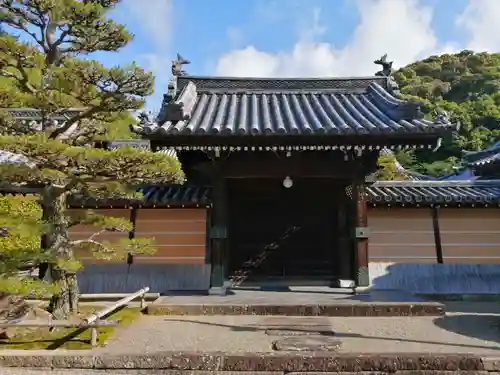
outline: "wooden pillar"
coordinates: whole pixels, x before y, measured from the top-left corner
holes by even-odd
[[[439,222],[439,206],[432,206],[431,209],[433,229],[435,245],[437,263],[441,263],[440,264],[444,263],[443,256],[441,238]]]
[[[337,252],[335,267],[333,271],[336,278],[333,281],[333,285],[337,287],[344,287],[342,284],[342,280],[352,280],[353,257],[352,248],[352,228],[354,225],[354,220],[352,220],[352,199],[346,194],[344,199],[339,203],[337,211],[337,248],[333,250]]]
[[[130,240],[131,240],[135,238],[136,224],[138,210],[137,207],[132,207],[130,210],[130,215],[129,219],[132,225],[132,230],[130,231],[129,232],[128,236]],[[129,265],[133,264],[134,259],[133,254],[129,253],[127,255],[126,263]]]
[[[47,270],[48,272],[49,263],[45,262],[39,264],[39,272],[38,276],[40,280],[43,280],[45,277]],[[42,234],[41,239],[41,243],[40,245],[41,249],[46,250],[47,248],[47,236],[44,234]]]
[[[215,176],[212,188],[212,201],[213,205],[212,209],[210,235],[210,257],[211,268],[210,287],[209,294],[218,295],[226,295],[225,279],[226,277],[225,273],[227,253],[227,240],[228,236],[227,229],[227,209],[226,180],[218,172]]]
[[[368,228],[367,207],[365,191],[363,184],[355,184],[353,187],[353,200],[354,200],[356,224],[354,245],[355,253],[355,268],[356,282],[357,286],[369,286],[370,282],[368,265],[369,267],[368,246]]]

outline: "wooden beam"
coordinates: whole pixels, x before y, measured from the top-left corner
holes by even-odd
[[[433,229],[435,245],[437,263],[442,264],[444,263],[442,247],[441,236],[439,222],[439,206],[432,206],[431,209]]]
[[[360,172],[357,164],[352,162],[334,162],[330,161],[324,162],[313,160],[293,160],[287,158],[285,159],[251,160],[239,161],[241,160],[227,160],[221,163],[220,170],[221,175],[226,178],[282,178],[286,176],[316,178],[337,178],[350,179]],[[213,173],[214,165],[210,162],[204,162],[197,165],[196,169],[203,171],[207,174]]]
[[[41,328],[63,327],[66,328],[90,328],[97,327],[116,326],[120,324],[120,320],[99,320],[89,323],[82,321],[58,320],[47,320],[46,322],[38,320],[23,320],[18,321],[9,321],[0,323],[0,328],[22,327]]]
[[[356,208],[356,240],[355,238],[356,248],[356,266],[357,286],[367,286],[370,284],[369,275],[368,235],[366,232],[368,229],[368,222],[366,198],[364,187],[361,183],[360,185],[354,184],[353,192],[352,193]]]

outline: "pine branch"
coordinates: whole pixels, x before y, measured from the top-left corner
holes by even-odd
[[[103,229],[94,233],[88,238],[87,239],[70,241],[70,243],[69,243],[71,247],[78,247],[84,245],[93,245],[98,248],[101,252],[109,254],[113,254],[114,253],[113,249],[106,247],[103,243],[96,240],[94,239],[101,235],[105,233],[114,230]]]
[[[5,77],[14,79],[24,90],[33,95],[37,95],[39,90],[31,83],[28,71],[29,68],[35,68],[34,59],[26,57],[37,53],[31,47],[17,43],[12,37],[7,36],[5,37],[0,37],[0,75]]]
[[[34,0],[31,1],[31,8],[26,7],[22,8],[18,6],[19,2],[12,0],[2,0],[2,13],[0,13],[0,22],[4,23],[11,27],[22,31],[29,36],[42,48],[47,52],[48,51],[45,43],[44,32],[46,25],[46,20],[43,12],[41,8],[41,2]],[[29,29],[28,24],[38,27],[39,35]]]

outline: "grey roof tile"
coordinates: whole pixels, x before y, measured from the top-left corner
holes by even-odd
[[[366,187],[367,201],[372,204],[398,204],[417,205],[444,204],[451,205],[464,204],[500,204],[500,180],[475,182],[469,181],[380,181]],[[185,206],[206,205],[210,203],[211,191],[210,187],[187,185],[176,185],[174,186],[152,186],[141,190],[144,194],[144,198],[141,204],[145,207]]]
[[[478,151],[463,151],[463,165],[470,167],[479,167],[498,162],[500,159],[500,142],[496,142],[486,148]]]
[[[425,204],[472,204],[476,203],[483,204],[500,204],[500,180],[487,181],[482,181],[380,181],[366,188],[367,197],[369,202],[373,204],[416,204],[420,203]]]
[[[374,205],[406,205],[410,206],[419,205],[423,206],[436,204],[441,205],[482,205],[487,204],[500,205],[500,179],[491,181],[380,181],[366,187],[367,202]],[[211,187],[188,184],[184,185],[151,186],[138,190],[144,194],[143,198],[136,200],[121,199],[109,200],[84,199],[80,197],[73,197],[69,203],[74,207],[126,207],[134,204],[146,208],[204,207],[211,203]]]
[[[4,110],[8,112],[14,119],[19,120],[33,120],[38,121],[42,120],[42,114],[39,109],[29,108],[5,108]],[[72,115],[77,114],[83,111],[83,109],[73,108],[69,108],[61,113],[50,115],[50,120],[61,121],[65,121],[68,115]]]
[[[205,206],[210,203],[210,188],[202,186],[188,185],[165,185],[151,186],[137,190],[145,196],[139,199],[104,199],[100,200],[75,196],[70,199],[70,205],[76,207],[87,207],[91,208],[98,207],[124,207],[134,205],[146,208],[185,207],[187,208],[192,207]]]
[[[433,134],[447,131],[456,127],[449,122],[435,122],[424,119],[417,104],[402,100],[392,95],[384,86],[385,78],[377,78],[314,80],[229,79],[186,77],[180,77],[178,87],[180,91],[177,97],[164,104],[157,123],[142,124],[137,130],[146,134],[175,135],[223,135],[227,136],[258,135],[397,135],[413,133],[428,133]]]
[[[60,128],[68,118],[72,118],[86,109],[71,108],[55,113],[49,115],[45,118],[43,118],[42,113],[39,109],[29,108],[0,108],[0,110],[8,112],[13,120],[24,129],[27,131],[40,131],[45,127],[49,127]],[[60,139],[64,139],[70,136],[77,128],[77,124],[75,124],[57,137]]]
[[[467,163],[466,165],[470,167],[479,167],[487,165],[493,163],[498,163],[500,160],[500,149],[497,149],[497,151],[473,161]]]

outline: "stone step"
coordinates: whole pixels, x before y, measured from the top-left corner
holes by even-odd
[[[232,290],[230,295],[220,296],[198,295],[199,296],[179,295],[162,296],[147,307],[147,313],[153,315],[265,315],[298,316],[362,317],[373,316],[385,317],[392,316],[440,316],[444,314],[444,307],[442,303],[428,301],[409,294],[396,291],[379,291],[356,295],[332,292],[332,288],[290,288],[290,290],[282,292],[247,290]]]
[[[332,373],[355,374],[363,373],[378,374],[388,373],[422,375],[492,374],[499,370],[498,359],[478,356],[470,354],[452,354],[398,353],[385,355],[352,353],[348,354],[299,352],[263,353],[160,352],[152,355],[142,354],[136,355],[126,354],[122,355],[108,353],[99,355],[71,354],[66,353],[52,354],[34,354],[12,355],[1,353],[0,358],[0,367],[10,367],[66,369],[113,370],[118,374],[133,370],[156,370],[155,374],[229,374],[309,374],[320,373],[324,375]]]

